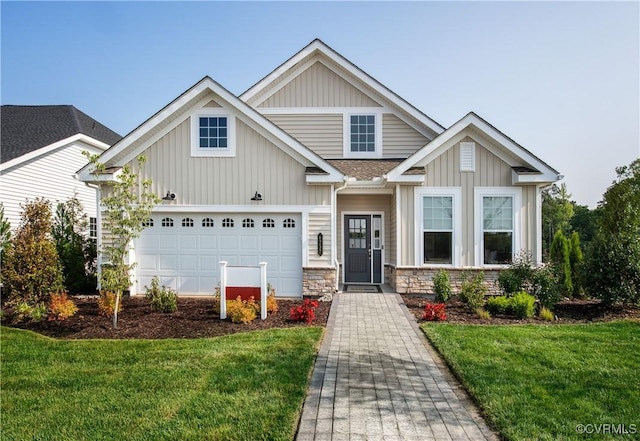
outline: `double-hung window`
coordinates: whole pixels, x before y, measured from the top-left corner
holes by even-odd
[[[375,158],[382,156],[382,115],[377,109],[363,109],[356,113],[345,112],[343,129],[344,133],[344,156],[354,158]]]
[[[504,265],[511,264],[514,254],[519,249],[519,210],[521,195],[521,189],[480,188],[476,190],[476,226],[478,251],[475,258],[484,265]]]
[[[191,116],[191,156],[207,156],[230,157],[235,156],[235,139],[234,135],[235,127],[235,119],[233,115],[225,113],[223,108],[219,110],[209,109],[202,112],[196,113]]]
[[[461,192],[459,188],[421,188],[416,190],[416,235],[417,239],[416,248],[416,259],[419,265],[458,265],[460,248],[460,214]]]

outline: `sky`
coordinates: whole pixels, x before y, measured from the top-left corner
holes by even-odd
[[[640,157],[640,1],[609,2],[141,2],[0,2],[0,99],[3,104],[37,105],[69,103],[124,136],[207,75],[235,94],[241,94],[314,39],[319,39],[446,128],[472,110],[564,175],[568,189],[576,203],[594,208],[615,177],[615,169]]]

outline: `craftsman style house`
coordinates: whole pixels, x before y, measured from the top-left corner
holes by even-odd
[[[538,263],[541,259],[541,188],[559,179],[558,172],[474,113],[467,114],[449,128],[444,128],[322,42],[315,40],[238,97],[207,76],[102,154],[102,161],[111,173],[99,176],[103,182],[118,178],[118,169],[142,154],[147,157],[139,178],[153,180],[152,191],[165,198],[154,210],[145,230],[132,248],[130,258],[138,262],[132,292],[140,293],[154,275],[183,294],[211,294],[218,281],[218,263],[223,260],[235,265],[255,265],[262,261],[268,262],[268,279],[282,297],[332,292],[342,284],[389,284],[399,292],[423,290],[429,286],[434,271],[444,268],[454,272],[464,269],[483,269],[487,273],[505,266],[521,250],[529,251]],[[89,165],[79,172],[80,180],[95,181]]]

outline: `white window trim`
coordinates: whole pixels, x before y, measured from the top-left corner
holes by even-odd
[[[191,157],[236,157],[235,124],[235,116],[227,110],[223,108],[201,108],[190,116],[191,122]],[[199,117],[227,117],[227,148],[199,148]]]
[[[504,264],[496,265],[488,264],[484,264],[483,252],[484,248],[483,229],[483,207],[482,202],[484,196],[501,196],[513,198],[513,228],[512,257],[515,257],[517,253],[521,248],[521,231],[522,189],[518,187],[476,187],[474,190],[474,233],[475,263],[477,267],[494,268],[505,268],[510,265]]]
[[[459,187],[433,187],[423,188],[419,187],[414,190],[414,214],[415,248],[415,266],[424,267],[442,267],[447,268],[460,267],[462,252],[462,189]],[[423,196],[448,196],[452,197],[453,216],[452,263],[448,264],[424,263],[423,216]]]
[[[460,142],[460,172],[475,172],[476,162],[476,149],[475,142]],[[471,167],[465,167],[463,159],[464,157],[464,149],[470,149],[471,161]]]
[[[382,125],[383,121],[381,108],[355,108],[343,113],[343,157],[348,158],[377,158],[382,157]],[[357,115],[374,115],[375,133],[375,152],[351,152],[351,116],[355,116]]]

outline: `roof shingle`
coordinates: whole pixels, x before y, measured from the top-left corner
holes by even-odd
[[[1,123],[0,142],[0,162],[4,163],[41,148],[80,133],[88,136],[110,145],[120,140],[121,136],[107,127],[70,105],[50,105],[36,106],[2,105],[0,116]]]

